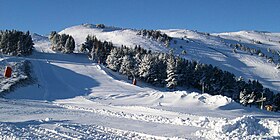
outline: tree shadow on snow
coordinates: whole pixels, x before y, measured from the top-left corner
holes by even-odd
[[[32,120],[20,122],[0,122],[0,124],[4,124],[8,126],[13,126],[19,128],[25,128],[31,125],[35,125],[48,124],[52,124],[61,123],[70,122],[67,120],[55,120],[48,119],[44,120]]]
[[[46,61],[58,63],[62,63],[79,64],[89,64],[93,62],[89,60],[87,55],[82,53],[79,53],[67,54],[56,52],[58,53],[52,53],[42,52],[34,51],[32,55],[30,56],[28,56],[28,58],[33,59],[44,61]]]
[[[59,99],[64,99],[73,98],[79,96],[87,95],[91,92],[91,88],[95,87],[100,85],[100,83],[88,76],[77,73],[75,71],[54,65],[50,63],[34,60],[36,61],[32,61],[34,74],[37,80],[37,83],[26,87],[23,87],[9,94],[7,94],[6,98],[19,99],[45,100],[49,101],[53,101]]]

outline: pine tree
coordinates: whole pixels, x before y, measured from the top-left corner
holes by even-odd
[[[274,95],[273,100],[273,104],[276,108],[276,111],[280,110],[280,93],[278,93]]]
[[[65,46],[65,53],[73,53],[73,52],[75,48],[75,43],[74,39],[70,36],[69,36],[66,41]]]
[[[155,58],[155,65],[153,65],[155,70],[155,72],[152,76],[154,77],[154,85],[162,86],[166,85],[166,84],[165,80],[167,76],[165,75],[167,75],[166,71],[167,67],[167,63],[166,61],[167,57],[166,54],[165,54],[162,53],[158,54],[154,56]]]
[[[139,67],[139,77],[146,81],[146,82],[151,83],[152,83],[154,79],[153,80],[150,76],[154,73],[155,73],[155,69],[153,69],[154,59],[151,54],[146,54],[144,55]]]
[[[167,84],[166,86],[171,89],[171,88],[175,88],[177,86],[178,82],[178,77],[177,70],[178,72],[176,65],[175,59],[173,55],[169,56],[169,57],[167,61],[167,78],[166,80]]]
[[[87,53],[92,52],[93,45],[94,43],[94,38],[96,37],[92,36],[89,36],[89,34],[86,38],[86,39],[85,43],[83,43],[81,48],[81,52],[89,52]]]
[[[267,104],[271,104],[269,105],[273,104],[273,94],[275,94],[271,91],[269,90],[271,89],[265,88],[263,91],[263,95],[266,99],[265,103]]]
[[[139,67],[141,63],[142,57],[142,56],[138,51],[135,56],[134,54],[133,60],[134,59],[135,60],[133,65],[134,69],[134,71],[135,77],[139,77]]]
[[[19,56],[23,53],[24,49],[24,47],[22,41],[23,40],[19,40],[17,43],[17,53]]]
[[[21,55],[19,56],[25,55],[23,56],[28,55],[32,53],[33,45],[34,45],[31,37],[28,30],[26,33],[20,31],[12,30],[11,31],[7,30],[5,31],[0,31],[0,51],[5,54],[12,55]]]
[[[119,49],[115,48],[113,48],[108,56],[106,60],[107,66],[109,68],[114,71],[119,71],[121,62],[121,56],[119,54]]]
[[[119,72],[126,75],[130,76],[134,76],[134,69],[133,65],[134,61],[131,55],[125,55],[122,60],[122,62]]]
[[[176,66],[178,70],[178,85],[183,86],[183,85],[185,81],[184,76],[185,70],[186,72],[186,67],[185,60],[181,58],[177,57],[176,60]]]
[[[58,51],[64,53],[73,53],[73,52],[75,49],[75,42],[73,37],[69,35],[63,34],[60,35],[54,31],[52,32],[51,33],[49,37],[50,41],[52,44],[51,49],[54,51]]]

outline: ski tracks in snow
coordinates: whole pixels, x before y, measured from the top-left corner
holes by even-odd
[[[139,106],[118,106],[103,104],[95,102],[90,103],[85,99],[84,103],[78,104],[60,103],[56,103],[56,105],[65,108],[72,110],[76,110],[90,112],[101,115],[111,117],[121,118],[138,121],[142,121],[152,123],[163,124],[170,125],[170,129],[173,126],[178,126],[195,127],[201,129],[191,135],[201,138],[213,139],[247,138],[245,139],[258,138],[266,138],[270,139],[279,138],[279,128],[278,123],[280,122],[265,120],[267,119],[258,119],[252,116],[245,116],[237,118],[233,120],[229,120],[225,118],[202,116],[195,115],[169,111],[147,107]],[[259,132],[257,133],[251,133],[252,126],[254,128],[253,132]],[[242,136],[237,135],[239,131],[242,132]]]
[[[0,122],[0,139],[19,139],[17,138],[24,139],[103,139],[114,140],[135,139],[169,139],[163,137],[153,136],[145,134],[134,132],[117,129],[111,128],[95,125],[85,125],[72,123],[58,122],[54,123],[50,122],[46,122],[43,120],[37,121],[39,122],[34,121],[26,124],[19,125],[15,123],[10,123]],[[37,124],[40,123],[40,125]]]
[[[64,103],[56,103],[56,105],[65,108],[73,110],[77,110],[91,112],[102,115],[113,117],[122,118],[140,121],[155,123],[174,125],[178,125],[194,127],[205,128],[207,129],[219,124],[227,121],[227,119],[223,118],[217,118],[201,116],[198,116],[190,114],[186,114],[175,112],[168,111],[146,107],[138,106],[120,106],[104,105],[100,103],[95,102],[89,106],[80,104],[81,105],[75,104],[76,105]]]

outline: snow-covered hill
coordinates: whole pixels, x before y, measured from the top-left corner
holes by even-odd
[[[279,113],[263,111],[256,108],[244,107],[229,98],[220,95],[214,96],[185,91],[165,91],[165,89],[152,87],[141,82],[135,86],[125,77],[109,70],[104,66],[93,63],[83,54],[62,54],[53,52],[50,48],[50,43],[46,38],[34,35],[35,51],[30,57],[4,57],[3,59],[29,60],[33,67],[33,75],[36,79],[37,84],[22,87],[0,99],[0,139],[280,139],[280,117]],[[216,65],[222,68],[250,78],[266,76],[272,76],[267,79],[259,79],[277,90],[277,86],[266,81],[277,77],[276,73],[264,75],[269,72],[261,71],[261,66],[271,73],[274,69],[273,65],[258,57],[244,52],[233,53],[230,47],[222,36],[215,34],[211,35],[187,30],[161,30],[174,38],[169,48],[153,40],[137,35],[135,30],[110,27],[101,29],[88,25],[82,25],[65,29],[61,32],[73,35],[77,44],[81,44],[88,34],[96,35],[99,39],[110,41],[119,46],[124,45],[131,46],[140,45],[149,49],[166,52],[173,48],[175,53],[180,54],[183,49],[187,50],[187,54],[182,57]]]
[[[234,73],[237,77],[241,76],[246,79],[255,79],[262,83],[266,87],[276,92],[280,91],[280,76],[279,71],[276,67],[279,58],[277,52],[280,54],[280,33],[271,33],[251,31],[244,31],[228,33],[213,34],[197,32],[198,31],[176,29],[164,30],[159,30],[164,33],[165,33],[174,39],[170,42],[170,47],[166,47],[163,43],[158,42],[152,39],[137,35],[138,30],[129,29],[125,29],[113,27],[97,28],[94,25],[86,24],[71,27],[59,32],[72,35],[75,39],[77,46],[84,42],[87,35],[94,35],[101,40],[111,41],[114,45],[118,46],[125,45],[133,48],[135,45],[139,45],[144,48],[150,50],[162,52],[169,52],[171,49],[177,55],[190,60],[198,61],[204,63],[211,64],[229,72]],[[257,54],[252,55],[246,51],[236,50],[234,53],[234,45],[238,43],[250,48],[259,49],[269,57],[274,56],[275,63],[269,63],[267,58],[261,57]],[[266,51],[269,48],[276,53],[274,54]],[[182,54],[183,50],[185,50],[187,54]],[[259,41],[261,44],[255,43]]]
[[[111,42],[113,42],[115,46],[118,46],[125,45],[129,47],[135,47],[135,45],[140,45],[144,48],[149,50],[160,51],[165,51],[168,49],[164,48],[164,45],[153,40],[137,35],[137,31],[132,29],[124,29],[113,27],[98,28],[94,26],[89,24],[85,24],[85,25],[74,26],[63,30],[59,33],[63,34],[62,33],[68,34],[73,36],[77,45],[78,46],[83,43],[84,43],[86,38],[88,35],[92,35],[96,36],[99,40]]]

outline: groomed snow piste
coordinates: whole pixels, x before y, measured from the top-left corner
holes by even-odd
[[[0,139],[280,139],[280,117],[279,113],[263,111],[253,107],[243,107],[229,98],[222,96],[212,96],[208,94],[200,94],[195,92],[179,91],[168,91],[164,89],[152,87],[141,82],[135,87],[127,78],[109,70],[104,66],[93,63],[83,54],[63,54],[51,52],[49,41],[42,37],[35,41],[35,52],[31,56],[24,58],[6,57],[2,59],[29,60],[33,67],[33,73],[38,83],[20,88],[5,96],[5,99],[0,99]],[[246,70],[250,64],[266,66],[271,66],[257,57],[245,54],[232,54],[230,48],[218,47],[214,43],[220,43],[219,37],[213,35],[208,38],[203,34],[192,31],[174,30],[162,30],[169,35],[178,38],[177,46],[182,44],[181,36],[188,35],[189,45],[182,47],[188,49],[188,54],[184,57],[198,60],[216,64],[222,64],[222,68],[228,69],[249,77],[255,77],[260,75],[258,67]],[[60,33],[68,33],[74,36],[78,44],[82,43],[87,34],[92,34],[103,40],[112,41],[114,44],[132,46],[142,42],[141,46],[149,46],[152,50],[169,51],[162,44],[136,35],[136,31],[129,29],[110,28],[106,29],[100,29],[82,26],[75,26],[64,30]],[[237,60],[244,65],[243,69],[237,69],[238,65],[234,65]],[[179,48],[174,45],[175,51],[180,52]],[[266,83],[276,89],[277,85]],[[213,46],[204,47],[205,43]],[[278,78],[270,74],[271,78]],[[250,63],[253,59],[257,61]]]

